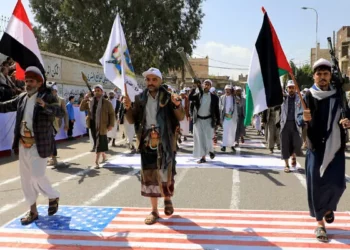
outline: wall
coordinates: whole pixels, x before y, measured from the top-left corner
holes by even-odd
[[[68,100],[68,97],[72,95],[76,97],[77,101],[80,93],[86,93],[89,91],[86,85],[82,79],[82,72],[86,75],[89,83],[92,87],[97,84],[101,84],[105,91],[113,90],[116,86],[111,83],[104,75],[102,66],[97,64],[93,64],[70,58],[66,57],[43,51],[41,51],[48,81],[56,82],[59,90],[59,95],[63,97]],[[143,89],[144,78],[137,76],[136,78],[140,88]]]

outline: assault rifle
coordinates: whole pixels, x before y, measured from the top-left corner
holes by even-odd
[[[349,85],[349,78],[344,74],[343,76],[340,69],[338,60],[335,55],[334,47],[332,45],[332,41],[330,36],[326,39],[328,40],[329,52],[331,57],[332,63],[332,74],[331,83],[336,90],[337,90],[337,94],[339,98],[339,100],[341,104],[341,115],[342,119],[346,119],[347,102],[345,93],[344,89],[347,89]]]

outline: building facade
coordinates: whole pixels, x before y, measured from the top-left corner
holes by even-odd
[[[350,50],[349,52],[350,36],[350,26],[344,26],[338,30],[337,34],[336,51],[336,55],[338,58],[339,62],[339,66],[343,74],[347,74],[348,75],[350,74],[349,63],[349,58]]]
[[[329,60],[331,60],[331,57],[329,53],[329,49],[321,49],[320,47],[320,43],[318,43],[317,46],[317,59],[316,56],[316,48],[311,48],[310,55],[310,65],[312,66],[318,59],[323,58]]]

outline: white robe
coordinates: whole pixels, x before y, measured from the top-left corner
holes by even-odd
[[[230,119],[224,117],[223,122],[223,129],[222,146],[225,147],[233,147],[235,144],[235,140],[237,125],[237,106],[238,105],[233,105],[233,99],[230,95],[230,98],[227,98],[225,102],[225,113],[229,114],[232,112],[233,106],[234,106],[233,115],[232,113],[232,118]]]
[[[35,143],[31,148],[24,148],[20,143],[19,148],[19,171],[20,173],[22,190],[26,201],[28,205],[33,205],[36,201],[38,197],[39,193],[41,193],[45,196],[50,199],[58,198],[61,195],[55,190],[54,190],[50,182],[46,176],[45,173],[47,166],[47,159],[40,157]],[[33,131],[33,114],[34,108],[36,101],[36,95],[27,98],[26,108],[25,106],[23,121],[27,121],[27,128]],[[23,128],[20,129],[23,131]]]
[[[188,136],[189,134],[189,121],[186,116],[180,123],[181,134],[184,136]],[[185,100],[182,100],[182,105],[184,108],[185,104]]]
[[[193,126],[194,147],[193,156],[196,158],[201,158],[209,154],[209,152],[214,152],[213,144],[214,130],[211,125],[212,120],[211,118],[207,119],[200,119],[198,118]],[[209,116],[210,112],[211,96],[208,94],[204,94],[201,101],[201,105],[199,111],[198,109],[198,114],[203,117]]]
[[[125,116],[124,118],[124,122],[123,126],[127,142],[128,143],[131,145],[133,145],[133,139],[135,135],[135,132],[134,125],[129,123],[126,118]]]
[[[255,115],[254,118],[254,124],[255,128],[257,131],[261,131],[261,120],[259,115]]]

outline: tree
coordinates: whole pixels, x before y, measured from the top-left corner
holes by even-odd
[[[59,0],[29,0],[39,26],[35,29],[40,30],[41,38],[41,48],[47,49],[51,52],[95,63],[101,58],[107,45],[110,33],[115,17],[119,13],[135,71],[139,73],[152,66],[157,67],[164,71],[170,69],[178,69],[182,67],[182,61],[175,49],[182,46],[188,54],[192,54],[195,41],[199,39],[199,34],[202,22],[203,14],[201,7],[202,0],[154,0],[150,1],[140,0]],[[81,45],[69,51],[67,42],[79,43]]]
[[[300,90],[303,90],[304,88],[308,88],[312,86],[313,82],[313,75],[311,66],[308,64],[306,64],[300,67],[297,67],[293,61],[290,61],[290,65],[292,69],[292,71],[299,86]],[[291,80],[291,78],[289,74],[288,75],[286,74],[283,78],[283,82],[285,85],[287,81],[290,80]]]

